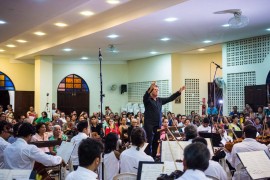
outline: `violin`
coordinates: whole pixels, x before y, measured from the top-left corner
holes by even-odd
[[[184,173],[185,172],[178,170],[176,170],[169,175],[165,174],[161,174],[157,179],[158,180],[172,180],[177,179],[183,175]]]

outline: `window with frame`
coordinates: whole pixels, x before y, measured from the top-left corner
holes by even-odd
[[[15,91],[15,87],[12,81],[7,75],[0,71],[0,90]]]
[[[89,92],[89,89],[87,84],[84,79],[79,76],[75,74],[71,74],[67,76],[60,82],[60,83],[58,87],[58,91],[73,92]]]

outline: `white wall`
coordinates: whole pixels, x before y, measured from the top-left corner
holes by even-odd
[[[54,64],[53,69],[53,99],[56,104],[57,102],[57,89],[60,82],[65,77],[70,74],[76,74],[80,76],[85,80],[88,85],[90,92],[90,112],[91,114],[96,111],[99,111],[98,107],[100,104],[100,79],[99,64],[76,64],[78,65],[70,64]],[[120,84],[127,84],[128,80],[128,75],[127,64],[116,64],[112,65],[104,64],[102,65],[103,87],[103,91],[105,95],[103,106],[103,111],[105,106],[110,106],[113,112],[119,112],[122,105],[127,103],[127,93],[121,94],[120,91]],[[113,84],[117,84],[117,91],[111,91],[110,88]]]

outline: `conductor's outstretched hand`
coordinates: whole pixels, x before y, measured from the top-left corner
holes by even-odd
[[[180,93],[186,89],[185,85],[184,87],[183,85],[179,90]]]

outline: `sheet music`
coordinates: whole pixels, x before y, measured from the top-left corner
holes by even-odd
[[[192,143],[188,141],[162,141],[161,158],[161,162],[170,161],[179,160],[183,160],[183,149],[190,144]],[[179,145],[180,143],[181,147]]]
[[[1,169],[0,172],[0,180],[29,180],[30,174],[31,174],[31,170],[13,170],[5,169]]]
[[[65,162],[66,163],[68,162],[71,156],[73,150],[75,146],[76,145],[70,142],[62,141],[61,145],[60,146],[57,150],[57,156],[63,157],[62,158]]]
[[[175,171],[175,170],[178,170],[183,171],[183,163],[179,163],[177,162],[175,163],[171,161],[164,161],[164,167],[163,172],[164,174],[168,174],[168,175]],[[175,167],[176,164],[177,168],[177,169]]]
[[[157,177],[159,177],[162,172],[163,168],[163,164],[143,164],[142,167],[141,176],[141,180],[150,180],[157,179]]]
[[[245,152],[237,153],[238,156],[242,163],[244,167],[246,167],[247,172],[248,172],[252,179],[268,178],[270,177],[270,173],[269,169],[270,165],[270,160],[269,158],[264,151],[254,151],[250,152]]]

